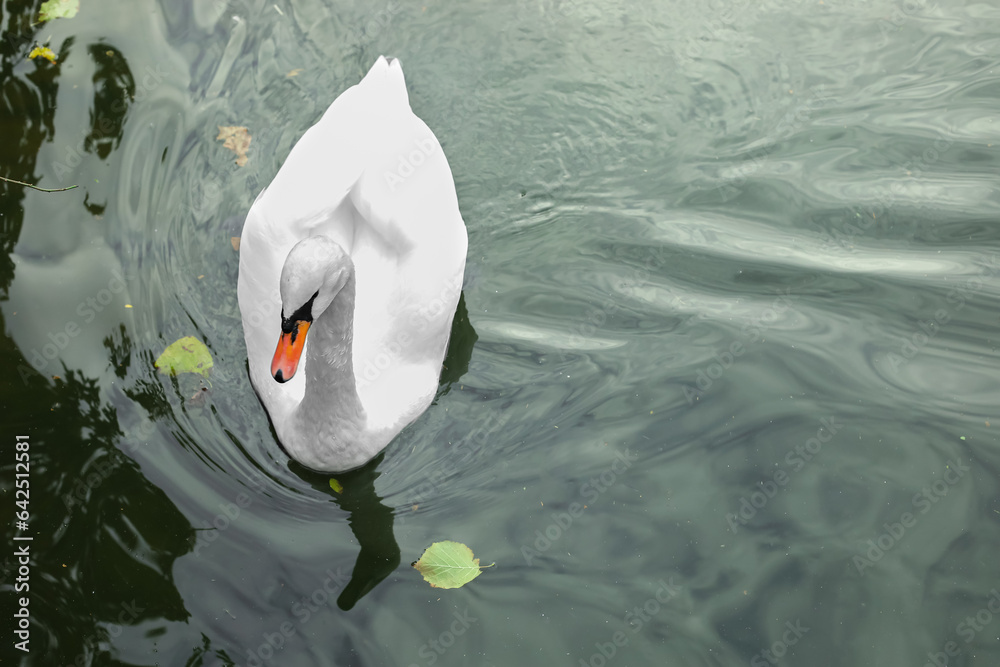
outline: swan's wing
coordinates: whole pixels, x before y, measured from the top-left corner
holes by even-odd
[[[466,229],[460,213],[452,173],[439,141],[427,125],[405,106],[390,124],[377,129],[379,150],[372,152],[349,197],[357,218],[352,255],[358,276],[354,344],[355,371],[361,396],[373,422],[397,429],[424,411],[435,393],[453,317],[462,286],[467,246]]]
[[[397,60],[390,63],[381,56],[362,81],[344,92],[335,100],[317,123],[306,132],[294,147],[271,184],[254,205],[264,219],[276,221],[296,240],[318,233],[328,234],[350,252],[353,232],[349,225],[330,225],[335,219],[334,212],[365,170],[372,156],[386,152],[384,128],[396,127],[407,114],[411,115],[402,72]]]

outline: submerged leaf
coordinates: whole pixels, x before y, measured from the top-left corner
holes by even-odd
[[[53,63],[56,63],[56,55],[49,47],[40,47],[40,46],[32,49],[28,56],[29,59],[33,59],[39,56],[43,57]]]
[[[238,126],[218,126],[219,130],[217,140],[224,140],[224,147],[230,149],[237,155],[236,164],[239,166],[246,166],[248,159],[247,153],[252,139],[246,127]]]
[[[445,589],[458,588],[478,577],[482,569],[470,548],[462,543],[450,541],[443,541],[432,544],[412,566],[420,572],[425,580],[430,583],[432,587]]]
[[[213,361],[210,353],[205,344],[191,336],[180,339],[168,346],[156,361],[155,366],[162,372],[172,375],[180,373],[198,373],[207,377],[209,371],[213,366]]]
[[[79,12],[79,0],[48,0],[42,4],[40,8],[39,21],[42,22],[57,18],[72,18]]]
[[[331,478],[329,482],[331,488],[338,494],[343,492],[343,485],[337,480],[335,478]]]

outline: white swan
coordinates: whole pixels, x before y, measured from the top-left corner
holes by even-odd
[[[451,169],[433,132],[411,110],[399,61],[380,57],[362,81],[339,96],[316,124],[297,143],[269,187],[259,195],[247,215],[241,239],[238,295],[249,361],[250,377],[289,456],[306,466],[319,471],[343,471],[367,463],[430,405],[437,388],[452,322],[462,286],[468,237],[460,214]]]

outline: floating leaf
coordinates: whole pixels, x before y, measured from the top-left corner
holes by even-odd
[[[335,492],[339,494],[343,492],[343,485],[339,481],[332,477],[329,482],[330,486],[333,490]]]
[[[234,250],[238,252],[240,248],[241,237],[232,236],[230,240],[231,240],[231,244]]]
[[[213,366],[213,361],[210,353],[205,344],[191,336],[180,339],[168,346],[156,361],[155,366],[162,372],[172,375],[180,373],[198,373],[207,377],[210,370]]]
[[[419,560],[412,564],[433,587],[447,589],[458,588],[478,577],[482,569],[478,558],[474,558],[471,549],[462,543],[450,541],[435,542],[425,551]]]
[[[57,18],[72,18],[79,12],[79,0],[48,0],[41,5],[40,10],[39,21],[42,22]]]
[[[29,59],[33,59],[40,56],[55,64],[56,60],[56,55],[50,48],[38,46],[32,49],[28,56]]]
[[[251,137],[246,127],[238,126],[218,126],[219,130],[217,140],[224,140],[224,147],[230,149],[237,155],[236,164],[239,166],[245,166],[248,159],[247,154],[251,141]]]

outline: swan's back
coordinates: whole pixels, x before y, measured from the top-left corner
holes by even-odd
[[[451,323],[461,289],[467,245],[466,229],[460,215],[451,172],[439,143],[427,126],[411,112],[400,62],[380,57],[362,81],[339,96],[316,124],[301,137],[269,187],[260,194],[248,214],[241,241],[239,292],[252,381],[274,421],[284,420],[303,397],[308,366],[286,384],[279,384],[270,377],[270,359],[280,332],[281,309],[278,285],[281,268],[291,247],[302,238],[322,234],[334,239],[350,254],[356,269],[356,298],[353,357],[359,392],[371,426],[392,436],[429,406],[436,390]]]

